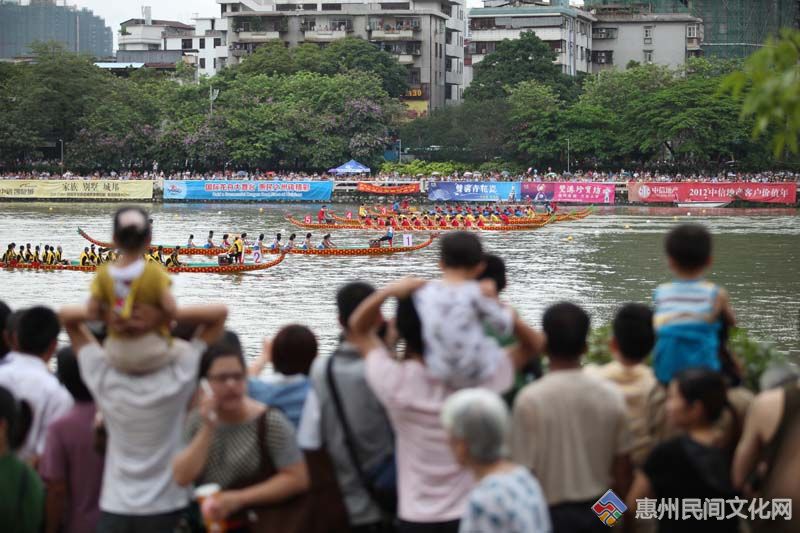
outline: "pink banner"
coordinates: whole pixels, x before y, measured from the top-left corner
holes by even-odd
[[[551,201],[569,203],[602,204],[613,204],[615,200],[615,183],[568,182],[522,182],[521,187],[522,198],[536,202]]]
[[[665,183],[651,182],[629,182],[628,187],[628,199],[632,202],[659,203],[690,202],[720,202],[738,200],[757,202],[787,204],[794,204],[796,201],[797,183],[760,183],[738,182],[727,183],[697,182],[669,182]]]

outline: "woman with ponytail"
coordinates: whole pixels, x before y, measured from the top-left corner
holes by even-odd
[[[637,509],[637,499],[654,498],[665,504],[672,499],[681,499],[677,512],[664,515],[657,525],[659,533],[679,532],[684,533],[734,533],[738,531],[737,518],[722,520],[701,520],[706,499],[730,499],[736,495],[730,477],[731,452],[738,439],[739,429],[738,417],[728,402],[725,380],[720,373],[705,369],[686,369],[675,375],[668,388],[666,403],[666,419],[680,433],[655,447],[637,473],[626,500],[633,517]],[[727,409],[735,420],[728,435],[721,436],[714,424]],[[687,500],[699,501],[696,519],[690,511],[686,516]],[[723,505],[722,512],[727,515]]]
[[[37,533],[41,530],[44,506],[44,493],[42,483],[32,468],[17,458],[15,453],[24,443],[32,423],[32,410],[27,402],[18,402],[7,389],[0,387],[0,522],[3,531],[9,533]]]

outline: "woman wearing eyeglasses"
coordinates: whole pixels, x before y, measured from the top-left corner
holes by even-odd
[[[200,377],[203,391],[198,407],[190,414],[185,431],[187,446],[175,459],[172,469],[176,482],[182,486],[215,483],[222,489],[202,506],[206,520],[225,521],[226,531],[253,530],[247,516],[256,514],[262,522],[270,512],[277,512],[282,519],[291,520],[287,513],[295,517],[298,499],[294,497],[309,490],[309,476],[302,454],[297,446],[293,426],[282,413],[247,397],[246,386],[247,370],[239,341],[235,333],[227,332],[222,340],[208,348],[200,363]]]

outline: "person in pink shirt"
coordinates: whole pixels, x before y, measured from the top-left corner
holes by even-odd
[[[473,474],[458,464],[451,451],[447,434],[440,420],[440,414],[445,401],[454,390],[429,375],[422,355],[424,351],[420,321],[410,295],[424,284],[423,280],[408,278],[394,283],[368,297],[356,310],[349,321],[354,343],[366,358],[365,369],[367,382],[386,409],[395,431],[399,503],[398,507],[399,533],[456,533],[470,493],[476,482]],[[509,357],[503,358],[494,371],[480,386],[501,393],[512,386],[515,366],[522,365],[539,352],[543,344],[541,336],[516,318],[515,331],[521,343],[509,349]],[[399,300],[396,323],[399,336],[405,340],[406,350],[401,359],[397,359],[378,337],[377,331],[383,321],[379,310],[384,301],[393,297]]]
[[[71,348],[62,348],[57,355],[57,373],[59,379],[72,396],[75,402],[71,409],[49,426],[43,455],[39,466],[40,474],[46,484],[46,532],[80,533],[95,531],[100,515],[99,500],[104,468],[104,456],[95,450],[93,439],[96,408],[92,396],[80,376],[77,360]]]

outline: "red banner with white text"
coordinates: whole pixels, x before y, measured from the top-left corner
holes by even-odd
[[[419,183],[414,183],[406,185],[383,186],[365,182],[359,182],[356,189],[360,192],[364,192],[372,194],[398,195],[405,194],[415,194],[420,192],[420,187]]]
[[[701,182],[669,182],[665,183],[653,182],[629,182],[628,187],[628,199],[632,202],[659,203],[688,202],[720,202],[738,200],[753,202],[784,204],[794,204],[797,199],[797,183],[761,183],[739,182],[723,183]]]

